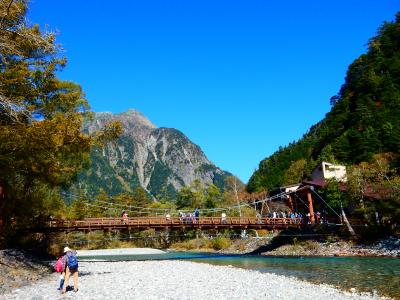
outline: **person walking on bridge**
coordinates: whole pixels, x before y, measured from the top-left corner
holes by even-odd
[[[129,219],[128,217],[128,213],[125,211],[123,211],[121,215],[121,218],[122,224],[127,224]]]
[[[224,211],[221,215],[221,224],[226,224],[227,222],[226,216],[227,217],[225,212]]]
[[[196,208],[194,212],[195,223],[197,223],[198,225],[199,221],[200,212],[199,208]]]

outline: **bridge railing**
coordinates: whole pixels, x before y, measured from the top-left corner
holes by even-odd
[[[198,218],[163,217],[131,217],[127,218],[88,218],[81,220],[53,220],[49,222],[49,228],[61,228],[70,229],[97,227],[142,227],[146,226],[151,227],[163,226],[167,227],[172,226],[180,227],[191,226],[220,226],[225,227],[234,226],[259,225],[279,226],[300,225],[302,220],[298,218],[268,218],[246,217],[227,217],[223,218],[219,217],[202,217]]]

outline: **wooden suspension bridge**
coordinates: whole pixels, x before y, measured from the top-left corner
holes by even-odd
[[[188,219],[184,219],[179,217],[134,217],[130,218],[89,218],[81,220],[51,220],[44,229],[44,231],[53,232],[87,231],[104,230],[128,230],[165,229],[215,229],[219,230],[226,229],[274,229],[299,228],[302,224],[302,219],[294,218],[238,217],[228,217],[224,218],[218,217],[204,217]]]
[[[82,220],[51,220],[42,225],[38,231],[45,232],[63,232],[82,231],[87,232],[99,230],[141,230],[154,229],[158,230],[165,229],[170,230],[211,229],[217,230],[232,229],[254,229],[258,230],[263,229],[271,230],[276,229],[299,228],[308,224],[314,225],[319,223],[314,214],[314,203],[312,195],[313,189],[308,186],[298,188],[296,192],[301,194],[307,200],[303,201],[296,193],[293,199],[293,191],[283,193],[269,198],[267,193],[261,193],[245,199],[247,203],[251,204],[256,208],[258,203],[264,205],[264,202],[286,196],[287,206],[291,212],[295,211],[295,202],[299,199],[302,203],[298,204],[304,206],[303,210],[308,212],[309,219],[297,218],[270,217],[265,216],[253,217],[221,217],[209,217],[178,217],[166,215],[160,216],[132,217],[86,218]],[[261,207],[261,213],[264,208]]]

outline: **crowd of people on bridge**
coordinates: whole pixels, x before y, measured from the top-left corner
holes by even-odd
[[[303,217],[303,215],[299,212],[300,213],[296,212],[282,211],[275,212],[275,211],[267,214],[266,217],[271,218],[285,218],[298,219],[302,219]]]
[[[311,216],[309,212],[303,215],[301,212],[279,211],[274,211],[267,214],[266,217],[275,219],[279,218],[288,219],[288,218],[293,219],[299,219],[301,224],[311,224],[311,220],[312,220]],[[317,224],[324,224],[328,222],[326,213],[322,213],[318,211],[314,213],[314,222]]]
[[[179,211],[179,214],[178,212],[180,222],[184,224],[197,224],[199,223],[200,213],[200,209],[198,208],[196,208],[193,213],[191,212],[183,213],[185,212]]]
[[[257,218],[261,219],[267,217],[265,218],[278,219],[289,219],[298,220],[299,223],[306,224],[311,224],[312,219],[310,213],[304,214],[304,216],[301,212],[289,211],[276,211],[270,212],[265,215],[257,214]],[[196,208],[193,212],[185,212],[179,211],[178,214],[180,223],[185,224],[198,224],[200,217],[200,209]],[[326,213],[321,213],[318,211],[314,213],[314,222],[317,224],[322,224],[327,223]],[[128,224],[128,213],[124,210],[121,215],[121,222],[124,224]],[[227,216],[226,212],[221,212],[221,223],[226,225],[227,221]],[[171,214],[167,213],[165,216],[166,221],[171,222]]]

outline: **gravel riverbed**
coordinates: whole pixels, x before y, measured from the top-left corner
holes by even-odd
[[[13,249],[8,249],[4,250],[0,250],[0,295],[9,292],[22,286],[29,285],[46,276],[51,272],[51,268],[41,260],[25,251]]]
[[[294,299],[331,300],[338,299],[342,300],[349,299],[383,299],[375,295],[359,294],[355,292],[345,292],[326,285],[318,285],[287,277],[236,268],[228,266],[214,266],[206,264],[182,261],[130,261],[128,262],[80,262],[79,291],[75,293],[71,291],[62,296],[57,290],[59,276],[54,274],[32,285],[17,289],[8,294],[1,295],[0,299],[142,299]]]

